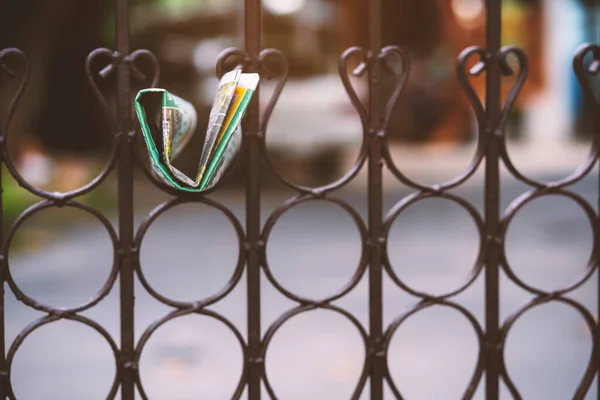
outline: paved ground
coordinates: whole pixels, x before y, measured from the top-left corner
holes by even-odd
[[[142,266],[149,281],[159,292],[180,300],[194,300],[214,293],[227,282],[237,258],[236,241],[231,225],[219,214],[204,207],[184,206],[162,215],[149,231],[142,248]],[[347,399],[361,370],[363,351],[358,331],[345,319],[329,311],[318,311],[292,318],[275,336],[267,356],[267,372],[278,397],[284,400]],[[205,317],[183,317],[160,328],[148,343],[141,361],[141,376],[150,399],[228,399],[241,372],[241,354],[234,336],[221,324]],[[45,326],[26,339],[15,358],[11,374],[17,399],[88,400],[104,398],[114,375],[114,361],[106,342],[91,329],[67,321]],[[288,288],[308,296],[320,297],[342,286],[351,275],[359,257],[358,233],[346,215],[332,206],[315,204],[296,208],[282,218],[269,242],[268,259],[277,278]],[[390,370],[406,399],[459,399],[473,369],[477,350],[475,337],[469,323],[455,311],[439,308],[417,314],[398,330],[390,346]],[[506,352],[507,366],[524,399],[570,400],[590,355],[590,336],[581,317],[563,305],[548,305],[531,311],[517,323],[509,337]],[[478,241],[474,226],[464,211],[443,201],[429,200],[410,208],[391,230],[390,257],[398,274],[411,286],[438,293],[459,284],[474,262]],[[591,250],[591,230],[579,209],[564,199],[540,199],[517,216],[508,236],[508,258],[525,281],[550,289],[568,283],[581,273]],[[110,243],[104,230],[93,226],[80,226],[42,247],[10,258],[13,276],[24,292],[43,302],[61,306],[77,304],[90,297],[109,273]],[[137,338],[152,323],[170,310],[152,299],[138,284],[136,302],[136,326]],[[9,292],[6,299],[7,343],[11,343],[19,331],[40,315],[20,305]],[[117,289],[85,315],[97,320],[118,340],[119,318]],[[244,281],[225,299],[214,307],[245,332]],[[385,286],[385,324],[389,324],[416,301],[398,289],[387,279]],[[265,328],[292,305],[265,282],[262,313]],[[367,285],[365,281],[337,303],[357,316],[367,326],[368,310]],[[501,314],[503,320],[531,297],[502,276]],[[483,279],[455,299],[483,321]],[[572,295],[596,314],[597,275]],[[481,211],[483,199],[482,185],[477,179],[457,191]],[[364,218],[367,202],[358,184],[340,193]],[[597,199],[597,173],[575,187],[592,205]],[[385,210],[409,193],[407,189],[386,181]],[[527,188],[507,179],[503,183],[503,208]],[[267,215],[286,198],[280,193],[265,196],[263,215]],[[243,220],[243,202],[239,196],[222,196],[223,201]],[[138,209],[140,220],[158,198],[144,194]],[[548,169],[553,174],[564,173],[569,165],[562,166]],[[595,385],[586,398],[597,398]],[[482,384],[476,398],[483,399]]]

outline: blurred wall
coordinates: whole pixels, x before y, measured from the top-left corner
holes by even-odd
[[[103,33],[108,13],[107,2],[100,0],[71,0],[49,1],[39,0],[17,1],[3,0],[0,6],[0,47],[20,47],[29,57],[32,78],[14,116],[10,140],[13,147],[21,140],[35,141],[52,150],[94,153],[106,148],[112,139],[107,129],[105,116],[93,96],[87,81],[84,68],[87,55],[94,48],[107,45]],[[2,90],[2,101],[7,101],[12,95],[11,91]],[[4,76],[2,84],[5,88],[11,84]]]

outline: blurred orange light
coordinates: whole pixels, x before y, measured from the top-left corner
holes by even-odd
[[[452,8],[453,12],[458,19],[464,22],[473,22],[479,18],[483,14],[484,8],[484,4],[483,0],[452,0]]]

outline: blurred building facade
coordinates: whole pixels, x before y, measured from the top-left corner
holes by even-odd
[[[44,146],[59,150],[92,152],[108,147],[106,120],[92,94],[84,72],[85,56],[96,47],[105,46],[112,49],[111,38],[104,33],[112,31],[111,2],[86,2],[85,13],[81,9],[81,2],[70,0],[49,8],[45,1],[34,1],[23,7],[18,1],[4,6],[2,37],[3,47],[20,46],[30,55],[33,75],[28,89],[12,125],[20,137],[38,137]],[[408,84],[396,107],[389,134],[391,140],[422,142],[440,140],[463,141],[473,137],[474,123],[471,108],[457,81],[455,71],[456,56],[467,46],[484,44],[485,0],[384,0],[383,43],[399,45],[409,52],[413,66]],[[521,46],[529,57],[530,67],[529,78],[511,117],[510,133],[521,137],[566,139],[580,136],[589,130],[580,91],[574,77],[571,62],[576,46],[582,42],[598,40],[598,9],[596,0],[504,0],[504,43]],[[136,0],[132,15],[132,37],[135,48],[149,48],[160,59],[161,85],[191,100],[198,108],[201,117],[207,114],[215,84],[214,65],[219,52],[227,46],[243,46],[240,30],[242,0]],[[291,79],[301,82],[316,76],[336,76],[339,53],[350,46],[367,44],[367,1],[361,0],[264,0],[263,46],[280,48],[288,57]],[[65,127],[62,118],[64,107],[69,107],[72,123]],[[472,83],[483,99],[483,79],[477,77]],[[513,81],[506,77],[503,90],[506,95]],[[111,79],[100,83],[110,89]]]
[[[407,86],[395,109],[389,135],[391,140],[410,141],[463,141],[472,138],[475,130],[471,108],[456,79],[455,66],[457,56],[466,46],[476,45],[485,46],[485,0],[430,0],[418,2],[410,1],[384,0],[383,43],[401,46],[409,52],[413,66]],[[505,0],[503,14],[503,44],[519,46],[528,55],[529,71],[527,82],[512,112],[508,128],[510,135],[523,138],[568,139],[590,135],[580,91],[571,66],[573,54],[580,43],[597,41],[598,9],[594,0]],[[368,42],[366,1],[358,0],[320,0],[316,1],[294,0],[264,1],[265,12],[263,27],[264,46],[280,48],[288,56],[291,77],[301,78],[336,73],[339,54],[349,46],[366,46]],[[217,14],[199,12],[162,24],[167,31],[180,30],[182,26],[194,27],[191,38],[219,38],[196,47],[196,64],[200,58],[205,61],[202,72],[210,75],[214,69],[214,58],[224,46],[242,44],[236,26],[236,16],[242,2],[231,0],[220,3]],[[473,78],[473,85],[483,102],[484,79]],[[144,44],[151,46],[162,33],[153,27],[153,33]],[[503,92],[506,97],[515,77],[504,79]],[[214,83],[205,92],[204,98],[209,102]],[[517,71],[515,60],[508,60]]]

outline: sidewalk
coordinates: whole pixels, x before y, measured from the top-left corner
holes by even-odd
[[[275,335],[266,355],[266,371],[279,398],[289,400],[348,400],[362,368],[365,348],[355,327],[345,318],[330,311],[311,311],[288,320]],[[230,277],[237,257],[237,242],[230,223],[218,212],[194,205],[177,207],[159,217],[142,243],[141,267],[152,286],[164,295],[191,301],[216,293]],[[230,398],[241,373],[242,355],[235,337],[223,324],[205,317],[191,316],[168,322],[151,337],[143,351],[139,371],[150,399],[223,400]],[[361,253],[358,234],[348,217],[336,207],[316,202],[308,207],[299,207],[283,216],[267,242],[267,257],[274,276],[287,288],[308,297],[321,297],[342,288],[353,272]],[[54,322],[31,334],[16,353],[10,378],[17,398],[69,400],[104,398],[114,377],[114,357],[105,340],[90,328],[69,322]],[[391,373],[406,399],[459,399],[474,369],[478,345],[469,322],[457,312],[436,306],[413,316],[396,332],[388,353]],[[557,303],[539,307],[518,320],[507,341],[506,365],[524,398],[556,400],[571,398],[589,359],[591,338],[580,314]],[[407,284],[436,294],[459,285],[470,270],[477,252],[477,237],[473,225],[459,207],[445,207],[435,202],[424,202],[396,222],[388,241],[393,269]],[[39,301],[61,306],[77,304],[89,298],[106,279],[112,257],[109,240],[103,227],[95,225],[80,228],[37,251],[11,256],[10,271],[21,289]],[[555,203],[542,203],[520,216],[507,248],[516,271],[539,288],[558,288],[581,274],[593,243],[587,223],[575,207],[555,207]],[[157,320],[172,310],[154,300],[138,282],[136,286],[135,340]],[[210,308],[229,319],[245,337],[246,327],[246,283],[244,278],[228,296]],[[118,344],[119,334],[119,291],[116,285],[107,298],[83,314],[102,325]],[[262,334],[284,313],[297,304],[285,299],[264,278],[261,284]],[[418,301],[399,289],[386,277],[384,281],[383,322],[386,327]],[[8,290],[6,296],[6,341],[9,345],[23,328],[40,315],[20,304]],[[369,283],[365,280],[335,304],[353,314],[364,327],[368,327]],[[501,273],[500,320],[504,321],[533,296],[519,289]],[[473,286],[452,300],[466,307],[484,327],[484,276],[480,276]],[[571,295],[595,314],[596,292],[596,276]],[[366,221],[367,203],[364,188],[348,199]],[[597,198],[596,176],[584,180],[587,201]],[[244,198],[232,199],[226,205],[243,221]],[[518,196],[522,186],[509,182],[502,191],[509,200]],[[263,197],[264,217],[284,200]],[[467,202],[476,203],[483,192],[476,187],[463,193]],[[384,193],[384,204],[393,204],[400,200],[399,190]],[[594,385],[585,399],[595,398],[598,389]],[[482,382],[474,399],[483,400]],[[422,151],[421,160],[436,153]],[[175,257],[163,249],[177,249]],[[149,210],[136,209],[142,218]],[[417,151],[406,153],[418,160]],[[360,400],[369,399],[367,388]],[[449,160],[444,166],[453,173]]]

